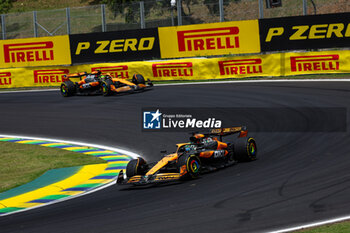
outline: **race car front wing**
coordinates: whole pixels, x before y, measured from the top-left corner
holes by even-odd
[[[179,173],[160,173],[153,175],[148,176],[144,175],[138,175],[127,178],[124,175],[123,171],[121,170],[118,176],[117,180],[117,184],[126,185],[124,184],[143,185],[158,183],[163,183],[180,180],[181,177]]]

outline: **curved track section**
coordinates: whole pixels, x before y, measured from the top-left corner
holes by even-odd
[[[120,170],[125,170],[129,160],[138,156],[134,154],[128,155],[128,151],[121,151],[116,148],[102,148],[81,143],[73,142],[59,141],[50,139],[36,138],[24,138],[5,135],[0,135],[0,142],[9,142],[34,145],[61,149],[75,152],[97,157],[107,162],[103,164],[88,165],[75,168],[73,172],[64,171],[62,178],[58,178],[61,171],[56,172],[58,175],[46,175],[47,178],[43,178],[47,173],[39,178],[45,180],[44,184],[36,180],[36,184],[28,183],[24,185],[0,194],[0,216],[3,216],[25,211],[44,206],[53,204],[91,193],[97,191],[115,184]]]
[[[250,163],[245,163],[205,175],[201,178],[183,183],[149,188],[127,189],[114,186],[77,199],[27,212],[0,218],[0,232],[165,232],[261,232],[273,230],[349,214],[350,204],[348,200],[350,193],[350,161],[349,156],[350,138],[347,132],[322,133],[258,132],[253,134],[258,143],[260,160]],[[185,133],[146,133],[141,131],[141,107],[153,107],[298,107],[348,107],[350,103],[350,82],[317,82],[287,83],[253,83],[176,86],[163,86],[144,93],[106,98],[100,96],[64,98],[60,97],[58,92],[22,93],[4,94],[0,95],[1,120],[0,127],[1,134],[17,134],[50,137],[82,141],[128,149],[151,160],[159,159],[159,150],[166,149],[172,151],[174,143],[188,139]],[[288,119],[284,119],[285,124],[289,123]]]

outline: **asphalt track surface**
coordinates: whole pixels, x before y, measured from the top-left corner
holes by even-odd
[[[35,233],[48,232],[254,232],[264,232],[350,214],[350,161],[349,157],[350,141],[348,130],[344,132],[308,132],[307,125],[320,120],[306,117],[307,121],[305,132],[252,132],[258,143],[259,160],[248,163],[244,163],[204,175],[198,179],[179,184],[133,189],[120,188],[116,185],[83,197],[26,212],[0,218],[0,232],[31,232]],[[13,134],[81,141],[118,147],[142,154],[149,160],[159,159],[159,151],[165,148],[171,151],[175,143],[187,141],[188,135],[180,132],[159,133],[141,132],[141,108],[145,106],[152,107],[274,107],[296,108],[301,107],[337,107],[348,108],[350,104],[350,82],[287,82],[285,83],[253,83],[174,86],[156,87],[152,90],[144,93],[109,97],[95,96],[64,98],[57,92],[16,93],[0,95],[0,133],[5,134]],[[275,119],[262,119],[267,124],[278,124]],[[284,119],[280,122],[289,125],[289,119]]]

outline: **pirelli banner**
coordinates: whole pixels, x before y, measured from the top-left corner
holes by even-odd
[[[304,50],[328,48],[346,47],[350,47],[350,13],[340,13],[338,14],[330,14],[306,16],[264,19],[259,20],[261,51],[274,51],[297,50]]]
[[[285,62],[284,66],[281,73],[281,76],[285,76],[305,74],[311,74],[344,73],[350,73],[350,51],[325,51],[323,52],[297,53],[291,53],[281,54],[282,58]]]
[[[0,68],[21,67],[40,66],[63,65],[67,65],[71,64],[70,52],[69,43],[69,38],[67,35],[65,36],[46,37],[36,38],[21,39],[9,40],[0,40]]]
[[[221,23],[203,24],[192,25],[172,27],[158,27],[161,53],[161,58],[170,58],[187,57],[221,55],[228,54],[260,53],[259,31],[258,20],[249,20],[247,21],[237,21]]]
[[[77,34],[70,35],[70,39],[71,55],[73,64],[82,63],[108,62],[115,61],[151,60],[149,59],[160,58],[158,32],[157,28],[150,28],[150,29],[118,31],[99,33]]]
[[[144,77],[155,81],[168,80],[193,80],[216,79],[256,77],[275,76],[285,76],[311,74],[321,74],[350,73],[350,51],[325,51],[321,52],[299,53],[274,54],[247,56],[240,56],[220,58],[200,59],[184,59],[154,62],[103,63],[92,65],[81,65],[65,67],[61,66],[45,68],[45,67],[30,68],[0,69],[0,88],[43,86],[59,86],[64,75],[70,73],[75,73],[84,71],[89,72],[96,70],[100,70],[105,73],[110,73],[113,77],[131,78],[134,73],[141,73]]]

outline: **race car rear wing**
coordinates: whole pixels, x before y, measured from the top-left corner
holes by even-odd
[[[80,73],[69,74],[65,76],[67,77],[81,77],[88,74],[87,72],[82,72]]]
[[[240,137],[246,137],[248,132],[246,126],[242,126],[238,127],[223,128],[215,129],[211,129],[209,133],[209,135],[218,136],[221,138],[224,136],[233,135],[231,134],[240,133],[239,136]]]
[[[199,137],[210,136],[219,136],[221,141],[223,136],[226,136],[231,135],[236,133],[240,133],[238,137],[246,137],[248,133],[246,126],[241,126],[239,127],[222,128],[214,129],[210,129],[209,132],[205,133],[193,132],[191,132],[192,136],[190,139],[192,141]]]
[[[64,79],[73,78],[80,78],[84,76],[91,75],[98,75],[102,73],[98,70],[99,71],[93,71],[90,73],[84,72],[69,74],[64,76]]]

